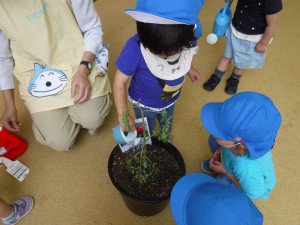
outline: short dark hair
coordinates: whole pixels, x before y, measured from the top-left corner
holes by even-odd
[[[183,48],[188,48],[192,47],[192,43],[197,39],[194,36],[194,25],[176,24],[172,25],[160,24],[145,23],[137,21],[137,30],[140,40],[144,47],[149,49],[153,54],[157,55],[164,54],[169,55],[183,50]]]

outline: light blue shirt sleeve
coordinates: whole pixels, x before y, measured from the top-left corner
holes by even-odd
[[[260,158],[252,161],[249,157],[249,153],[243,156],[236,156],[228,149],[222,147],[223,155],[223,159],[222,159],[225,169],[237,179],[246,195],[252,199],[257,199],[262,200],[267,198],[274,187],[276,183],[275,171],[271,153],[269,152]]]

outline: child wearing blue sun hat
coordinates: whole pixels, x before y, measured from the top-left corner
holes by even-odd
[[[192,66],[192,60],[193,56],[197,51],[196,40],[202,35],[202,28],[198,16],[199,12],[205,0],[137,0],[135,8],[125,10],[125,13],[129,15],[136,21],[137,29],[137,33],[127,41],[115,63],[117,70],[114,81],[113,87],[114,97],[120,124],[123,131],[125,130],[122,120],[122,116],[123,112],[128,110],[127,101],[127,84],[131,78],[128,93],[128,98],[134,104],[139,104],[144,112],[144,116],[147,117],[150,132],[154,131],[156,124],[156,119],[160,122],[162,110],[166,109],[168,118],[172,117],[174,110],[174,106],[180,95],[182,86],[185,80],[186,73],[193,83],[199,81],[201,73]],[[129,118],[131,130],[135,130],[133,117],[129,114]],[[141,113],[135,106],[135,114],[136,118],[141,118]],[[168,130],[171,132],[172,124]]]
[[[263,215],[250,199],[239,189],[221,184],[215,179],[207,175],[199,173],[192,173],[181,178],[175,185],[171,193],[170,202],[171,211],[174,219],[177,225],[263,225]]]
[[[277,133],[280,127],[282,121],[280,113],[270,98],[262,94],[255,92],[241,92],[222,102],[206,103],[201,110],[201,120],[204,127],[211,135],[209,139],[209,144],[214,158],[202,162],[201,166],[204,171],[210,173],[214,172],[218,174],[217,179],[222,183],[232,186],[240,187],[250,198],[263,200],[269,196],[276,183],[275,171],[271,153]]]

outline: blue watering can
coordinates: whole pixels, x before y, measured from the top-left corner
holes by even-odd
[[[116,142],[122,145],[124,145],[132,143],[137,137],[137,132],[136,130],[127,132],[126,134],[123,132],[119,124],[113,128],[113,136]]]
[[[232,12],[230,8],[230,0],[227,0],[225,6],[218,11],[215,17],[212,33],[207,36],[207,42],[210,44],[215,44],[219,38],[221,38],[225,36],[225,33],[227,29],[230,24],[231,19],[232,15]]]

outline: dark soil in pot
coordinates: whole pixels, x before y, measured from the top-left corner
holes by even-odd
[[[122,194],[131,199],[137,199],[138,201],[153,202],[165,201],[169,199],[171,191],[177,180],[185,174],[185,165],[182,157],[177,149],[171,143],[164,144],[154,139],[152,139],[153,145],[149,145],[147,148],[147,155],[151,160],[157,164],[159,171],[155,179],[144,184],[141,184],[135,180],[132,174],[128,172],[124,164],[126,158],[132,149],[123,154],[118,146],[115,147],[109,159],[109,174],[112,181],[115,186]]]

